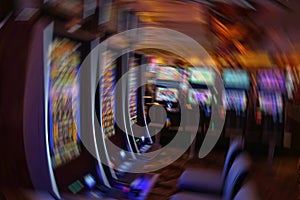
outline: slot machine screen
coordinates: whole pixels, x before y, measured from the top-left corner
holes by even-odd
[[[178,93],[179,93],[178,89],[174,88],[167,88],[157,87],[156,94],[156,99],[157,101],[168,102],[177,102],[178,100]]]
[[[283,71],[279,69],[261,69],[263,70],[259,70],[257,74],[257,80],[258,86],[260,90],[269,91],[279,91],[283,92],[286,90],[285,81],[285,75]]]
[[[249,75],[245,70],[235,69],[224,69],[223,72],[223,76],[224,86],[228,88],[233,88],[248,89],[250,85],[250,79]]]
[[[136,66],[139,64],[137,64],[137,60],[133,55],[130,59],[129,57],[129,73],[128,77],[129,101],[129,106],[130,118],[133,124],[137,122],[137,94],[138,74],[138,70]]]
[[[188,93],[188,103],[192,104],[207,105],[211,105],[212,101],[212,96],[210,91],[208,90],[200,90],[190,89]]]
[[[224,100],[224,104],[226,109],[229,110],[233,110],[239,112],[243,112],[246,110],[247,104],[247,100],[246,93],[245,91],[231,90],[226,90],[224,96],[223,94]]]
[[[264,114],[271,115],[279,113],[282,113],[283,109],[283,102],[282,97],[280,93],[275,93],[271,94],[269,93],[259,92],[259,105],[261,109],[261,110]]]
[[[66,38],[56,37],[51,44],[50,55],[50,64],[49,75],[50,73],[49,81],[49,98],[48,102],[49,110],[49,132],[50,150],[53,168],[58,167],[74,159],[79,156],[81,152],[79,127],[79,86],[78,73],[81,62],[81,55],[80,50],[81,44]]]
[[[156,68],[157,72],[157,77],[156,75],[157,80],[172,81],[181,81],[181,75],[177,69],[173,67],[165,66],[160,66]]]
[[[115,115],[115,95],[113,89],[114,91],[116,72],[116,65],[114,62],[109,66],[108,66],[104,72],[103,77],[101,77],[100,95],[103,95],[99,97],[102,98],[102,107],[100,111],[102,114],[102,126],[105,138],[115,135],[115,129],[114,125]],[[110,63],[110,58],[111,60],[112,55],[110,51],[108,51],[104,53],[103,57],[106,63]]]
[[[189,78],[188,78],[190,83],[194,84],[209,85],[213,85],[215,82],[215,74],[213,70],[206,68],[199,68],[192,67],[188,68],[188,74]]]

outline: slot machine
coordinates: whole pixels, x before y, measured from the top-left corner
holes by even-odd
[[[198,68],[192,67],[188,67],[188,80],[191,86],[188,93],[188,104],[194,106],[199,106],[200,110],[200,117],[199,128],[198,133],[196,139],[196,151],[198,151],[205,136],[205,134],[208,128],[210,123],[211,113],[211,107],[213,99],[212,93],[209,88],[215,84],[215,73],[216,73],[213,69],[205,67]]]
[[[159,141],[159,144],[164,145],[168,143],[175,135],[174,131],[178,131],[181,119],[181,109],[179,103],[179,99],[182,93],[181,85],[182,81],[182,74],[180,74],[180,70],[178,67],[159,65],[158,64],[156,68],[155,83],[155,93],[154,104],[159,105],[164,108],[167,114],[164,119],[160,119],[162,116],[158,114],[155,118],[159,119],[157,121],[163,121],[163,124],[161,124],[161,128],[160,134],[157,134],[156,140]]]
[[[283,135],[285,120],[285,99],[286,95],[285,74],[283,70],[279,69],[261,69],[257,71],[258,98],[258,115],[257,122],[260,126],[260,130],[262,135],[262,141],[269,144],[269,160],[273,159],[276,146],[282,146],[283,142]]]
[[[245,135],[246,128],[248,115],[248,106],[249,102],[248,100],[250,84],[250,78],[248,72],[244,70],[240,69],[223,69],[223,80],[225,88],[225,92],[223,95],[223,99],[226,111],[225,134],[230,137],[233,137],[237,135]]]
[[[97,160],[83,145],[82,138],[89,131],[81,127],[81,109],[84,99],[80,98],[80,68],[83,61],[95,44],[95,40],[87,41],[74,36],[56,32],[53,23],[47,23],[39,22],[38,27],[35,31],[37,46],[43,50],[37,51],[31,55],[35,61],[29,66],[28,81],[26,85],[27,91],[25,96],[26,104],[24,114],[26,127],[24,132],[26,156],[34,189],[45,190],[52,194],[56,199],[66,198],[77,199],[75,198],[102,197],[106,196],[97,189],[98,185],[108,185],[107,179],[102,167]],[[32,77],[40,73],[39,80]],[[40,163],[37,159],[41,159]]]
[[[155,149],[160,148],[159,145],[155,144],[149,132],[148,124],[144,106],[145,104],[144,99],[145,89],[145,85],[144,87],[142,84],[142,80],[145,79],[145,72],[146,70],[144,65],[147,64],[147,59],[144,55],[133,52],[129,54],[128,67],[128,78],[127,97],[126,99],[128,102],[129,124],[131,135],[133,135],[138,132],[139,137],[134,137],[134,144],[135,150],[138,154],[142,154],[151,151],[155,151]],[[139,127],[145,127],[144,129],[140,129]],[[142,87],[138,87],[138,85],[142,85]]]
[[[108,181],[113,189],[101,187],[101,188],[114,198],[125,198],[141,199],[145,198],[157,178],[157,175],[149,174],[134,173],[128,172],[135,164],[138,158],[136,155],[136,143],[128,132],[132,130],[128,129],[129,124],[137,121],[137,101],[136,99],[137,93],[132,94],[133,88],[135,85],[127,85],[126,79],[120,79],[122,75],[122,70],[126,69],[126,64],[124,67],[124,56],[128,56],[126,54],[122,56],[115,61],[112,61],[113,51],[107,50],[104,54],[100,56],[99,63],[100,67],[109,63],[100,80],[96,96],[96,100],[99,104],[95,107],[99,112],[97,113],[102,132],[102,137],[104,142],[100,144],[100,150],[104,152],[104,156],[108,164],[108,165],[103,164],[104,171],[105,171],[108,178]],[[130,83],[135,84],[139,76],[131,71],[129,74]],[[124,84],[129,91],[125,90],[118,91],[117,86],[117,82]],[[112,147],[109,143],[109,141],[121,149],[117,152],[113,151]],[[124,116],[124,115],[128,115],[129,122]],[[132,98],[133,94],[136,96]]]
[[[54,36],[53,40],[49,47],[50,62],[48,66],[45,66],[45,71],[49,76],[44,79],[48,82],[48,94],[49,92],[48,100],[49,124],[48,122],[49,146],[52,166],[56,184],[59,192],[63,198],[75,198],[73,195],[88,197],[93,197],[102,198],[106,196],[96,187],[107,182],[106,177],[102,167],[98,162],[84,146],[81,141],[82,134],[87,131],[80,127],[80,109],[82,101],[79,97],[80,90],[79,83],[79,69],[86,53],[90,51],[88,48],[92,45],[81,42],[65,37],[58,37]]]

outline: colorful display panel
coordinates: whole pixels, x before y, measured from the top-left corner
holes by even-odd
[[[225,109],[230,110],[232,110],[238,112],[245,112],[247,107],[247,100],[246,93],[245,91],[237,90],[226,90],[224,96],[223,94],[223,99],[225,107]]]
[[[263,70],[259,70],[257,74],[257,83],[260,90],[269,91],[279,91],[283,92],[286,90],[285,83],[285,75],[283,71],[279,69],[265,69]]]
[[[188,69],[189,81],[189,82],[193,84],[206,85],[213,85],[215,82],[215,74],[213,70],[206,68],[199,68],[191,67]]]
[[[223,69],[223,77],[224,85],[225,87],[241,89],[248,89],[250,85],[250,79],[249,75],[245,70],[235,69]]]
[[[49,129],[50,137],[50,149],[53,168],[55,168],[79,156],[81,151],[79,139],[79,97],[79,91],[78,72],[81,62],[81,54],[79,50],[81,44],[65,38],[56,38],[51,45],[50,54],[50,62],[49,107],[50,131]]]
[[[259,105],[260,107],[262,112],[267,115],[272,115],[281,114],[283,111],[283,101],[282,97],[280,93],[273,93],[273,94],[261,92],[259,94]]]
[[[178,93],[179,93],[178,89],[174,88],[167,88],[157,87],[156,94],[156,100],[158,101],[173,102],[177,102],[178,100]]]
[[[131,57],[129,60],[129,73],[128,78],[129,96],[129,106],[130,118],[132,123],[136,123],[137,121],[137,88],[138,70],[136,66],[137,66],[137,61],[135,57]]]
[[[163,66],[158,66],[160,67],[156,67],[157,73],[157,80],[174,81],[181,81],[181,75],[177,69],[173,67]]]
[[[107,67],[103,74],[103,77],[101,77],[100,98],[102,98],[102,104],[100,112],[102,113],[102,126],[105,138],[115,135],[114,118],[115,120],[115,95],[113,90],[114,90],[116,78],[116,65],[117,64],[113,63],[111,65]],[[110,61],[112,57],[112,54],[109,50],[102,55],[104,60],[103,59],[104,63],[110,63]]]
[[[212,101],[212,96],[210,91],[208,90],[200,90],[190,89],[188,93],[188,103],[194,104],[205,105],[211,105]]]

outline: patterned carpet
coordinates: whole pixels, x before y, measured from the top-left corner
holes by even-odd
[[[273,164],[268,163],[265,156],[251,154],[253,162],[252,179],[256,184],[262,200],[300,200],[298,181],[298,170],[297,166],[298,158],[294,156],[286,155],[277,155],[272,163]],[[203,169],[207,168],[212,169],[222,169],[225,158],[225,151],[218,150],[211,153],[203,159],[193,158],[195,159],[188,159],[188,154],[183,155],[182,157],[172,164],[156,172],[160,174],[160,176],[156,184],[150,194],[147,200],[165,200],[177,192],[177,180],[184,170],[189,167]]]

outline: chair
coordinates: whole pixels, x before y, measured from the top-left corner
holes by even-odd
[[[243,195],[247,194],[248,193],[244,190],[246,189],[241,190],[242,194],[235,195],[240,191],[240,189],[248,175],[250,171],[250,160],[247,154],[243,153],[237,157],[232,166],[226,178],[223,190],[223,193],[219,194],[195,193],[197,192],[182,192],[174,195],[169,199],[172,200],[210,200],[237,200],[241,199]],[[238,199],[234,199],[237,195]],[[255,200],[257,199],[252,199]]]
[[[252,181],[248,181],[245,185],[244,184],[235,196],[233,200],[260,200],[261,198],[258,192],[254,182]]]
[[[227,153],[224,166],[222,171],[212,170],[190,169],[185,170],[178,180],[178,189],[181,190],[193,191],[198,192],[213,193],[218,194],[222,193],[223,186],[228,173],[231,166],[236,157],[242,152],[242,144],[240,140],[236,139],[232,141],[232,142]]]
[[[160,145],[161,130],[166,126],[167,118],[167,116],[163,107],[158,104],[153,104],[149,110],[149,115],[151,119],[151,121],[148,125],[151,134],[156,133],[155,138],[155,143],[158,145]]]

